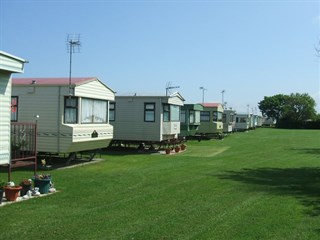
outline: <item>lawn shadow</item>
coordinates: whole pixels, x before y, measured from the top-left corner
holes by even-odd
[[[278,168],[259,168],[257,169],[244,169],[241,171],[229,171],[222,175],[218,175],[220,179],[227,179],[237,181],[255,186],[253,190],[262,191],[266,191],[273,194],[288,195],[298,198],[303,205],[307,207],[306,213],[312,216],[320,216],[320,168],[288,168],[284,169]]]
[[[313,154],[318,155],[320,156],[320,148],[293,148],[289,150],[293,150],[302,154],[306,154],[305,153],[309,154]]]

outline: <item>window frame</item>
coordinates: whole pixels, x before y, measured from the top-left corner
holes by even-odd
[[[210,122],[210,111],[201,111],[200,114],[200,122]],[[205,117],[209,119],[205,120],[202,118]],[[203,114],[206,113],[206,115]]]
[[[11,105],[10,118],[11,122],[18,122],[18,111],[19,101],[19,97],[17,96],[11,96]],[[13,109],[15,109],[15,119],[12,118],[13,114]],[[14,105],[13,104],[13,99],[16,99],[16,101]]]
[[[110,122],[114,122],[116,119],[116,114],[115,116],[116,108],[116,102],[109,102],[109,120]],[[113,119],[110,118],[111,114],[112,111],[113,113]],[[110,107],[113,106],[113,108]]]
[[[156,106],[155,102],[145,102],[144,105],[144,122],[155,122],[155,116]],[[149,120],[148,121],[147,116],[146,114],[149,113],[153,113],[153,120]],[[153,106],[152,109],[146,107],[149,106]]]
[[[79,97],[69,96],[65,96],[64,101],[64,124],[78,124],[79,120]],[[66,110],[69,109],[75,109],[75,111],[76,121],[74,122],[66,122]],[[76,106],[67,106],[67,100],[70,99],[76,99]]]
[[[170,122],[171,120],[171,109],[169,104],[163,104],[163,122]]]
[[[81,124],[107,124],[108,122],[108,107],[109,101],[107,100],[91,98],[82,97],[81,100]],[[105,112],[106,115],[104,116],[105,121],[101,122],[96,122],[94,117],[96,116],[95,114],[97,110],[95,110],[95,102],[101,102],[106,103],[106,107]],[[92,117],[90,122],[84,122],[83,115],[84,108],[83,106],[83,102],[84,100],[89,101],[93,101],[92,106]],[[99,109],[98,111],[100,111]]]

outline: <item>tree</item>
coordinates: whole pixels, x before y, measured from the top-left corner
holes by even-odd
[[[283,117],[292,121],[299,122],[312,119],[315,119],[316,115],[316,113],[315,109],[316,103],[314,99],[307,94],[292,93],[287,99],[287,102],[285,108],[284,107]]]
[[[264,97],[264,100],[258,102],[259,108],[263,115],[271,118],[275,118],[277,121],[277,125],[292,126],[297,126],[302,124],[302,122],[310,119],[314,120],[316,117],[316,112],[315,108],[316,104],[314,99],[307,94],[306,93],[302,94],[298,93],[293,93],[289,95],[278,94],[270,97]]]
[[[281,117],[283,115],[283,111],[286,103],[287,101],[287,96],[282,94],[278,94],[270,97],[265,96],[263,100],[258,103],[258,106],[263,115],[268,117],[276,119],[278,121]]]

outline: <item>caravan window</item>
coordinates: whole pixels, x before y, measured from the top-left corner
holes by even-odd
[[[217,111],[213,112],[213,121],[218,122],[222,122],[222,112],[215,112]]]
[[[189,123],[195,123],[195,111],[194,110],[190,110],[189,115]]]
[[[239,123],[246,123],[247,122],[247,118],[245,117],[236,117],[236,122]]]
[[[155,103],[145,103],[144,106],[144,121],[147,122],[155,122]]]
[[[209,122],[210,120],[210,112],[208,111],[201,111],[200,116],[200,122]]]
[[[105,100],[91,99],[83,98],[81,102],[82,103],[81,108],[82,108],[81,113],[81,123],[107,123],[107,101]]]
[[[11,99],[11,121],[16,122],[18,121],[18,97],[16,96],[12,96]]]
[[[77,117],[78,115],[78,98],[76,97],[65,97],[64,110],[64,123],[69,124],[76,124],[78,121]]]
[[[163,104],[163,121],[166,122],[170,122],[168,121],[175,122],[179,122],[180,120],[180,107],[176,105]]]
[[[222,116],[222,121],[223,123],[227,123],[227,114],[224,113]]]
[[[109,121],[115,121],[115,102],[111,102],[113,103],[109,103]]]
[[[195,123],[200,123],[200,111],[195,111]]]
[[[180,115],[180,121],[181,123],[185,123],[186,121],[185,117],[186,119],[186,111],[185,110],[181,110]]]
[[[170,120],[170,105],[166,104],[164,104],[163,107],[163,121],[165,122],[169,122]]]
[[[175,122],[179,122],[180,120],[180,107],[176,105],[170,105],[170,114],[171,116],[170,121]]]

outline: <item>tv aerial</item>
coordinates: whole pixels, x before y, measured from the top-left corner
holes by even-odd
[[[81,42],[80,39],[80,34],[68,34],[67,37],[67,50],[70,55],[68,56],[70,57],[69,62],[69,95],[71,98],[72,94],[71,82],[72,70],[72,54],[75,53],[80,53]]]
[[[170,93],[171,95],[171,89],[181,88],[179,87],[181,86],[172,86],[172,83],[171,82],[167,82],[166,87],[166,95],[167,97]]]

